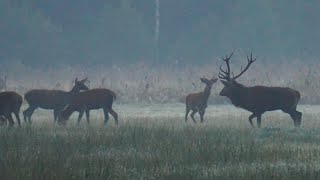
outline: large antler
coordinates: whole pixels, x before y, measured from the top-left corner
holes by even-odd
[[[251,64],[256,61],[256,58],[253,59],[252,54],[251,52],[250,59],[248,55],[247,56],[247,62],[248,60],[247,65],[243,70],[241,65],[241,70],[240,74],[239,74],[236,76],[232,78],[234,80],[240,77],[243,73],[247,71]]]
[[[222,57],[222,60],[226,62],[227,68],[226,70],[223,70],[221,64],[220,67],[220,71],[218,76],[220,79],[224,79],[228,81],[231,80],[230,75],[230,68],[229,61],[233,54],[233,51],[228,58],[227,54],[225,58]]]

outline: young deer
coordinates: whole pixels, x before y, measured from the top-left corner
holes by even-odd
[[[17,120],[19,127],[20,125],[20,119],[19,115],[20,109],[22,102],[22,96],[15,92],[1,92],[0,95],[0,118],[1,124],[6,123],[8,119],[9,123],[10,128],[11,127],[15,124],[14,123],[12,116],[12,114],[13,112]]]
[[[77,123],[79,124],[84,113],[85,111],[86,115],[87,122],[89,125],[90,119],[90,110],[102,108],[104,112],[105,118],[104,122],[106,124],[109,118],[108,113],[110,113],[113,117],[115,119],[115,123],[118,124],[118,115],[112,108],[113,101],[116,99],[116,94],[112,91],[108,89],[100,88],[96,88],[98,89],[93,89],[79,93],[72,98],[72,100],[68,106],[61,112],[61,115],[59,119],[59,123],[65,125],[67,120],[68,120],[72,113],[76,111],[79,112],[78,121]]]
[[[227,96],[236,107],[240,107],[249,111],[253,113],[249,116],[249,121],[252,127],[253,127],[252,119],[256,117],[257,118],[257,122],[259,129],[261,126],[261,117],[264,112],[268,111],[281,110],[284,112],[289,114],[293,120],[295,126],[301,126],[301,121],[302,113],[296,110],[297,105],[300,99],[300,93],[293,89],[286,87],[273,87],[259,86],[247,87],[235,81],[240,77],[243,73],[247,71],[250,66],[256,59],[252,59],[252,52],[250,56],[251,57],[247,56],[247,65],[243,70],[241,67],[241,71],[238,75],[231,78],[230,73],[230,69],[229,60],[233,54],[221,59],[227,64],[227,69],[223,70],[220,65],[219,77],[224,86],[224,87],[220,93],[220,96]]]
[[[23,113],[24,117],[24,121],[29,121],[30,124],[31,122],[31,117],[35,109],[39,108],[51,110],[51,108],[54,112],[54,121],[56,121],[58,116],[63,109],[67,106],[74,95],[78,93],[82,90],[86,90],[90,89],[84,84],[87,80],[87,78],[79,81],[76,77],[75,82],[75,83],[72,89],[68,92],[67,92],[60,90],[35,89],[33,90],[28,91],[24,96],[26,101],[28,102],[29,106]]]
[[[199,79],[201,80],[201,82],[205,84],[206,84],[206,86],[203,92],[196,93],[192,93],[186,96],[186,108],[185,121],[187,122],[188,115],[190,111],[191,110],[192,110],[191,117],[194,123],[196,123],[194,116],[195,113],[199,112],[201,123],[203,123],[204,119],[203,119],[205,112],[206,107],[207,109],[207,102],[211,92],[212,85],[217,82],[217,78],[213,77],[210,80],[204,77]]]

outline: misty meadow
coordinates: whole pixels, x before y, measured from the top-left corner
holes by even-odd
[[[318,9],[320,2],[314,0],[306,1],[259,1],[173,0],[111,0],[105,1],[89,0],[66,1],[62,0],[1,0],[0,5],[0,124],[0,179],[320,179],[320,172],[320,105],[320,72],[319,55],[320,26],[317,22],[320,16]]]

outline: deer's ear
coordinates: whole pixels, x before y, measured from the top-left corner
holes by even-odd
[[[204,78],[200,78],[201,82],[205,83],[205,79]]]
[[[88,77],[84,78],[86,79],[81,80],[82,83],[85,83],[87,81]]]
[[[216,83],[218,79],[218,78],[215,78],[211,80],[213,81],[211,82]]]

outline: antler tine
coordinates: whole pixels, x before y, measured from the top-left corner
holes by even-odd
[[[220,73],[222,72],[219,72],[218,77],[221,79],[229,80],[229,78],[228,78],[224,75]]]
[[[228,72],[222,69],[221,64],[220,66],[220,70],[218,76],[221,80],[222,79],[229,80],[230,78],[228,76]]]
[[[226,57],[227,58],[223,58],[222,56],[222,60],[227,62],[227,60],[228,62],[233,55],[234,53],[233,51],[229,56],[229,58],[227,54]]]
[[[249,57],[247,54],[247,62],[248,60],[247,65],[242,71],[242,66],[241,69],[240,75],[239,73],[237,76],[233,77],[233,81],[234,80],[240,77],[243,73],[247,71],[251,64],[256,61],[256,58],[253,59],[252,56],[252,52],[249,59]]]
[[[252,51],[250,55],[250,60],[247,54],[247,58],[248,62],[253,63],[253,62],[257,60],[256,59],[255,57],[253,61],[252,55]]]
[[[233,52],[228,56],[227,54],[225,58],[223,56],[222,59],[225,63],[226,61],[227,69],[225,70],[223,70],[221,65],[220,64],[220,69],[219,76],[218,77],[222,79],[229,80],[230,80],[230,68],[229,61],[232,56],[233,56],[234,52]]]

